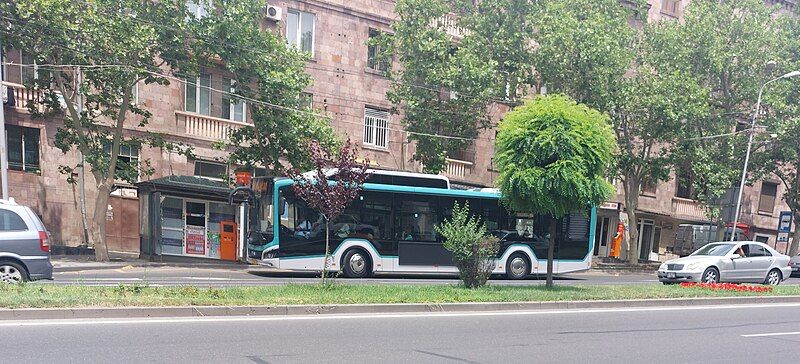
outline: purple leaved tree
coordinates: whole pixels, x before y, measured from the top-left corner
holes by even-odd
[[[309,154],[314,170],[304,175],[297,170],[293,168],[288,171],[288,176],[294,180],[293,189],[298,198],[306,202],[309,207],[320,213],[325,222],[325,229],[326,233],[324,263],[321,278],[324,285],[328,271],[330,250],[330,236],[329,225],[330,221],[337,219],[350,204],[358,197],[364,183],[370,174],[367,170],[369,161],[358,162],[358,148],[348,139],[339,150],[338,154],[323,147],[318,141],[314,140],[309,144]],[[327,183],[318,183],[322,181],[327,181]]]

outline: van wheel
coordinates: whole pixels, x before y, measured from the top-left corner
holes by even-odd
[[[346,253],[343,259],[342,264],[344,276],[350,278],[364,278],[369,277],[372,273],[372,263],[368,254],[363,249],[349,249]]]
[[[520,253],[513,253],[508,259],[506,266],[506,278],[513,280],[518,280],[523,279],[529,275],[531,270],[530,262],[526,256]]]
[[[28,273],[26,269],[18,263],[11,261],[0,261],[0,283],[17,284],[28,280]]]

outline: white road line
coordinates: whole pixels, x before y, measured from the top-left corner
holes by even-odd
[[[784,304],[760,304],[670,307],[613,308],[603,309],[579,309],[528,311],[457,312],[445,313],[428,312],[424,313],[394,314],[313,315],[281,316],[247,316],[225,317],[189,317],[155,318],[113,319],[85,319],[0,321],[0,328],[11,327],[46,326],[76,326],[99,325],[136,324],[195,323],[244,322],[284,321],[328,320],[407,318],[433,318],[504,316],[523,316],[569,314],[604,313],[637,312],[705,310],[763,308],[792,307],[800,307],[800,303],[786,303]]]
[[[777,333],[770,333],[754,334],[740,335],[743,337],[762,337],[779,336],[800,335],[800,332],[779,332]]]

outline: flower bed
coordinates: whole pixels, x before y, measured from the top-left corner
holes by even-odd
[[[731,283],[702,283],[688,282],[684,282],[679,284],[682,287],[695,287],[707,289],[715,291],[719,290],[723,290],[743,292],[773,292],[773,286],[758,286],[746,285]]]

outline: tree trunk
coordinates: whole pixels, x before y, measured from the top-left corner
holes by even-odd
[[[558,227],[558,219],[552,216],[549,229],[548,249],[547,260],[546,287],[547,288],[553,288],[553,273],[554,251],[557,227]]]
[[[323,268],[321,276],[321,281],[324,286],[326,282],[328,272],[328,268],[329,246],[329,220],[325,217],[325,229],[326,233],[325,248],[324,260],[323,264]]]
[[[625,178],[624,186],[625,192],[625,208],[628,215],[628,221],[629,245],[627,251],[627,261],[629,264],[638,265],[639,251],[639,241],[638,220],[636,211],[638,207],[639,183],[633,178]]]
[[[798,254],[798,250],[800,247],[800,225],[797,224],[800,223],[800,211],[798,211],[793,213],[794,225],[795,225],[787,255],[792,257]]]
[[[90,235],[91,246],[94,248],[95,252],[96,261],[101,262],[109,261],[108,249],[106,239],[106,217],[108,206],[108,202],[110,194],[110,189],[102,184],[98,186],[97,197],[95,201],[94,213],[92,220],[92,224],[94,228]]]

